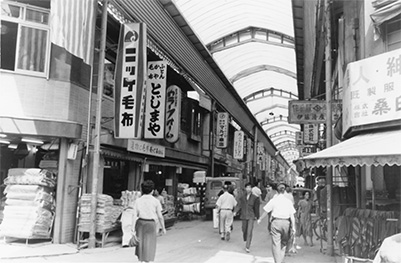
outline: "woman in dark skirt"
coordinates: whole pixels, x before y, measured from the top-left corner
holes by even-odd
[[[133,226],[135,226],[134,234],[136,235],[139,240],[139,244],[136,248],[136,254],[140,262],[149,262],[154,261],[155,256],[156,252],[156,241],[157,237],[156,226],[156,220],[158,220],[162,229],[163,234],[167,233],[166,232],[164,221],[161,211],[162,209],[160,201],[153,196],[154,184],[152,181],[148,180],[141,185],[142,189],[142,196],[135,201],[134,209]]]

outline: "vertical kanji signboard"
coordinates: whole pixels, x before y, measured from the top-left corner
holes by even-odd
[[[343,135],[348,131],[350,127],[366,125],[376,123],[382,123],[401,119],[401,50],[399,49],[354,62],[348,64],[346,73],[344,79],[344,90]]]
[[[148,62],[147,73],[147,86],[146,103],[144,133],[144,137],[147,139],[160,139],[164,138],[164,134],[166,91],[167,70],[167,66],[166,62],[162,61],[152,61]]]
[[[120,31],[117,59],[116,63],[115,86],[115,138],[142,138],[144,105],[146,89],[146,49],[147,45],[146,32],[146,25],[141,23],[122,24]]]
[[[226,148],[228,143],[228,139],[229,121],[229,114],[226,112],[219,112],[217,116],[217,133],[216,138],[217,136],[216,147],[219,148]]]
[[[235,131],[234,136],[234,151],[233,155],[234,159],[243,159],[244,153],[244,132],[242,131]]]

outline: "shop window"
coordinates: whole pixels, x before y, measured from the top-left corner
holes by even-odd
[[[0,53],[1,51],[0,66],[1,69],[21,73],[40,76],[46,76],[48,64],[49,50],[49,10],[4,1],[1,4],[1,40]]]
[[[384,28],[385,34],[385,40],[387,51],[390,51],[395,50],[401,48],[401,15],[398,15],[384,24],[385,30]]]

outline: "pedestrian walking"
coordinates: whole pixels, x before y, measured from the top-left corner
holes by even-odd
[[[157,237],[156,232],[156,221],[158,220],[162,229],[162,233],[165,234],[166,232],[164,221],[164,219],[161,212],[162,208],[160,201],[153,197],[154,184],[153,181],[147,180],[141,185],[142,191],[142,196],[136,200],[134,207],[133,227],[134,226],[133,234],[139,239],[139,243],[136,249],[135,253],[138,258],[139,262],[149,262],[154,261],[155,256],[156,252],[156,241]]]
[[[307,245],[313,246],[312,235],[313,237],[312,230],[312,220],[311,216],[312,210],[312,202],[310,197],[310,193],[306,191],[303,195],[304,199],[300,200],[298,203],[298,208],[297,215],[296,217],[298,222],[297,233],[297,237],[303,236],[304,240],[304,246],[309,246]],[[309,245],[306,237],[309,237],[310,241]]]
[[[242,221],[242,225],[243,239],[245,243],[245,249],[248,254],[250,251],[250,245],[251,245],[253,229],[255,220],[259,219],[260,202],[259,197],[255,196],[252,192],[252,188],[250,182],[245,185],[245,192],[241,198],[239,199],[239,203],[235,209],[234,216],[240,211],[240,218]]]
[[[229,241],[231,232],[231,226],[233,223],[233,209],[236,207],[237,203],[233,195],[228,192],[229,187],[227,186],[229,185],[224,185],[223,189],[224,193],[219,197],[216,203],[217,208],[219,215],[219,229],[221,237],[222,240],[226,240]]]
[[[267,194],[265,200],[266,204],[267,203],[276,196],[278,195],[277,191],[276,190],[276,185],[273,183],[269,183],[267,186]]]
[[[258,219],[258,225],[264,217],[268,216],[268,228],[270,232],[272,239],[272,251],[275,263],[282,263],[285,256],[286,248],[290,240],[291,232],[295,233],[296,229],[295,224],[295,219],[294,215],[296,211],[293,205],[289,199],[284,195],[285,189],[285,184],[281,183],[277,185],[278,196],[269,201],[264,208],[264,211],[261,217]]]
[[[259,198],[262,194],[262,192],[260,188],[259,189],[260,183],[262,181],[258,180],[257,184],[253,187],[252,188],[252,192],[255,196]]]

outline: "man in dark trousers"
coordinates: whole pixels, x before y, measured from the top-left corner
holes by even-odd
[[[259,197],[255,196],[252,192],[252,187],[250,183],[245,184],[245,193],[241,197],[237,206],[235,210],[234,215],[239,211],[241,212],[240,217],[242,221],[243,240],[246,242],[245,247],[246,252],[249,253],[250,251],[250,247],[252,238],[252,234],[254,225],[254,221],[259,218],[260,201]]]

